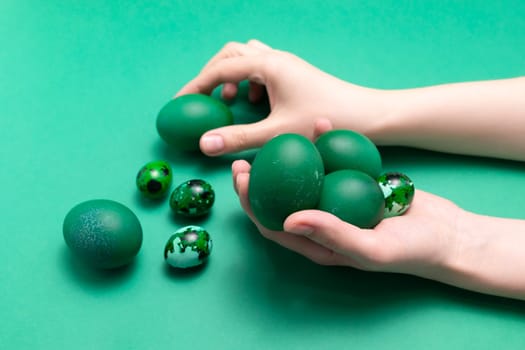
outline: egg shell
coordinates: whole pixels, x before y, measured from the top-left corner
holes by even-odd
[[[192,179],[182,183],[175,188],[170,197],[169,203],[170,207],[175,214],[181,215],[187,217],[199,217],[208,214],[212,207],[215,201],[215,192],[211,184],[204,180],[200,179]]]
[[[398,172],[387,172],[379,177],[377,181],[384,194],[385,202],[385,218],[403,215],[410,207],[414,197],[415,189],[413,181],[405,174]]]
[[[378,224],[382,219],[384,214],[385,203],[382,190],[374,179],[367,174],[360,171],[346,169],[333,172],[325,176],[324,182],[320,198],[318,209],[331,213],[345,221],[361,228],[372,228]]]
[[[318,202],[324,176],[324,171],[321,156],[311,141],[305,137],[297,134],[283,134],[273,138],[264,145],[256,155],[251,168],[248,192],[250,205],[254,215],[262,225],[271,230],[282,230],[284,220],[292,213],[300,210],[316,208]]]
[[[212,249],[212,241],[209,233],[203,228],[198,226],[191,225],[178,229],[168,240],[164,249],[164,257],[166,262],[172,267],[186,269],[202,265],[207,261]]]
[[[171,167],[168,162],[159,160],[149,162],[143,166],[140,169],[136,176],[136,185],[139,191],[144,197],[152,199],[159,199],[164,197],[168,192],[172,183],[173,176]]]
[[[199,94],[189,94],[180,96],[170,101],[162,108],[158,114],[156,122],[156,127],[160,136],[167,144],[176,148],[182,151],[195,151],[199,150],[199,141],[202,134],[209,130],[229,125],[233,123],[233,117],[231,112],[225,104],[218,100],[207,95]]]
[[[98,268],[117,268],[130,263],[139,251],[142,244],[143,235],[141,225],[136,215],[126,206],[118,202],[105,199],[95,199],[83,202],[72,208],[67,214],[63,223],[63,236],[66,243],[75,256],[89,265]]]
[[[323,134],[316,140],[315,144],[319,151],[323,159],[326,174],[339,170],[346,169],[352,169],[361,171],[366,173],[375,179],[381,174],[382,168],[382,162],[380,152],[372,141],[364,135],[354,131],[353,130],[332,130]]]

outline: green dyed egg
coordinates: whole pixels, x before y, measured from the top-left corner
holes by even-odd
[[[196,217],[208,214],[214,203],[215,199],[215,193],[211,185],[206,181],[199,179],[192,179],[181,184],[175,188],[170,197],[169,203],[172,210],[177,214],[189,217]]]
[[[282,230],[284,220],[292,213],[301,210],[315,208],[318,203],[324,176],[324,171],[321,156],[312,142],[305,137],[297,134],[283,134],[273,138],[264,145],[256,155],[251,168],[249,184],[249,202],[254,215],[262,225],[272,230]]]
[[[199,150],[199,141],[201,136],[207,131],[216,128],[232,124],[233,122],[233,117],[231,112],[225,104],[207,95],[199,94],[188,94],[176,98],[168,102],[160,111],[157,117],[156,124],[157,130],[161,138],[169,145],[183,151],[194,151]]]
[[[236,96],[230,100],[223,99],[221,96],[222,86],[218,87],[212,92],[211,96],[225,103],[231,111],[233,116],[233,120],[235,124],[245,124],[257,122],[267,117],[271,111],[269,101],[267,94],[263,95],[260,101],[254,102],[249,101],[249,81],[245,80],[238,84],[238,90]]]
[[[323,159],[326,174],[339,170],[346,169],[358,170],[366,173],[375,179],[379,176],[382,170],[382,162],[380,154],[374,143],[364,135],[350,130],[332,130],[323,134],[316,140],[315,144],[319,151]]]
[[[384,195],[385,201],[385,212],[384,214],[385,218],[402,215],[410,208],[412,201],[414,197],[415,189],[413,182],[407,175],[397,172],[389,172],[380,176],[377,181]]]
[[[325,176],[323,187],[320,198],[318,209],[331,213],[345,221],[361,228],[373,228],[383,219],[385,203],[382,191],[376,181],[368,175],[360,171],[352,170],[338,170]]]
[[[212,250],[212,241],[208,232],[200,226],[186,226],[176,231],[168,240],[165,246],[164,253],[164,257],[166,261],[170,266],[178,268],[188,268],[197,266],[203,264],[208,258]]]
[[[172,182],[172,171],[170,165],[164,161],[153,161],[144,165],[137,174],[136,179],[136,184],[141,194],[148,198],[155,199],[161,198],[165,196],[169,190]]]
[[[140,222],[134,213],[127,207],[115,201],[103,199],[97,199],[80,203],[71,209],[67,214],[63,223],[63,235],[66,243],[75,256],[91,266],[99,268],[115,268],[123,266],[131,262],[140,249],[142,242],[142,230]]]

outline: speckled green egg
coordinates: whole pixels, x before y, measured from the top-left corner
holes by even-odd
[[[142,244],[142,227],[136,215],[126,206],[115,201],[104,199],[96,199],[83,202],[72,208],[67,214],[63,223],[63,234],[66,244],[75,256],[89,265],[98,268],[117,268],[130,263],[139,251]]]
[[[136,185],[141,194],[147,198],[156,199],[164,197],[169,191],[172,181],[172,171],[170,166],[166,161],[156,160],[158,161],[153,161],[146,164],[140,169],[136,176]]]
[[[189,217],[199,217],[208,214],[214,204],[215,198],[215,193],[211,184],[204,180],[200,179],[192,179],[181,184],[175,188],[170,197],[170,201],[169,201],[171,209],[177,214]]]
[[[384,214],[385,218],[403,215],[410,207],[414,197],[415,189],[413,182],[407,175],[399,172],[388,172],[380,176],[377,181],[384,195],[385,201],[385,212]]]
[[[264,145],[256,155],[251,167],[248,193],[250,206],[257,220],[265,227],[272,230],[282,230],[284,221],[291,213],[301,210],[315,208],[318,203],[324,176],[323,162],[319,153],[312,142],[305,137],[297,134],[283,134],[273,138]]]
[[[181,151],[195,151],[199,150],[199,141],[201,136],[207,131],[216,128],[232,124],[233,120],[232,114],[228,107],[220,101],[207,95],[199,94],[189,94],[180,96],[170,101],[162,108],[158,114],[156,122],[157,130],[160,136],[168,145],[172,146]]]
[[[339,130],[332,130],[323,134],[316,140],[315,144],[323,159],[326,175],[334,171],[345,169],[350,169],[362,171],[375,179],[379,176],[382,170],[382,162],[380,154],[376,146],[369,138],[364,135],[354,131],[341,129]]]
[[[364,172],[346,169],[348,170],[339,170],[326,175],[323,186],[319,203],[318,209],[331,213],[345,221],[361,228],[373,228],[383,219],[385,203],[383,194],[376,180]]]
[[[165,246],[164,253],[164,258],[169,265],[176,268],[189,268],[201,265],[206,262],[212,250],[212,241],[208,232],[204,229],[202,227],[190,225],[179,229],[169,238]]]

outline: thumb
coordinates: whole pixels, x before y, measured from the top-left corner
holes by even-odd
[[[305,210],[291,214],[284,223],[284,231],[303,236],[335,252],[345,256],[357,258],[369,255],[372,250],[375,239],[375,235],[371,234],[371,230],[362,229],[343,221],[330,213],[318,210]]]
[[[262,146],[268,140],[281,132],[280,127],[280,123],[276,120],[269,117],[256,123],[233,125],[219,128],[211,130],[203,134],[200,139],[200,148],[203,153],[210,156],[216,156],[228,153],[233,153]]]

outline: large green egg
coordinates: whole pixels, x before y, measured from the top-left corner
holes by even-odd
[[[313,143],[305,137],[297,134],[283,134],[273,138],[264,145],[256,155],[251,168],[249,186],[249,200],[253,213],[260,223],[268,229],[277,230],[282,230],[284,220],[292,213],[301,210],[315,208],[318,203],[324,176],[322,159]]]
[[[83,202],[72,208],[67,214],[63,223],[63,235],[66,243],[75,256],[89,265],[98,268],[115,268],[123,266],[131,262],[140,249],[142,242],[142,229],[139,221],[135,214],[125,205],[111,200],[101,199],[96,199]]]
[[[168,102],[160,111],[157,117],[156,124],[157,130],[162,139],[169,145],[183,151],[194,151],[199,150],[199,142],[200,138],[206,131],[231,124],[233,123],[233,117],[231,112],[225,104],[215,98],[202,94],[189,94],[180,96]]]
[[[318,209],[331,213],[345,221],[361,228],[372,228],[380,222],[384,215],[385,202],[382,191],[377,182],[370,176],[360,171],[352,170],[340,170],[331,173],[325,176],[324,182],[319,202]]]
[[[346,169],[352,169],[361,171],[366,173],[375,179],[382,173],[382,163],[380,154],[374,143],[364,135],[354,131],[340,129],[342,130],[332,130],[323,134],[316,140],[315,144],[319,151],[323,159],[326,174],[339,170]]]

